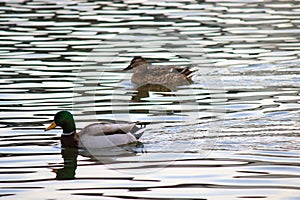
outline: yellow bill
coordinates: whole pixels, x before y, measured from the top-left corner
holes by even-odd
[[[49,127],[48,127],[44,130],[47,131],[53,129],[57,126],[55,122],[52,122]]]

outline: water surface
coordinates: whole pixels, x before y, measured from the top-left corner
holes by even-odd
[[[71,0],[65,1],[1,1],[0,12],[0,65],[0,111],[0,196],[6,199],[224,199],[271,199],[292,200],[300,198],[299,88],[300,84],[299,57],[300,42],[298,26],[300,10],[298,1],[160,1],[116,1],[112,2]],[[59,143],[60,129],[49,132],[43,131],[58,110],[71,110],[79,129],[90,123],[101,120],[142,121],[148,123],[148,127],[139,145],[92,152],[80,150],[61,149]],[[149,88],[137,88],[130,80],[132,72],[121,72],[134,56],[145,56],[153,64],[191,66],[198,69],[193,83],[170,90],[157,90]]]

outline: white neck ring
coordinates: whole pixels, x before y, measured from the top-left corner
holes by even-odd
[[[64,133],[63,131],[62,135],[67,135],[65,136],[71,135],[76,132],[74,131],[73,131],[69,133]]]

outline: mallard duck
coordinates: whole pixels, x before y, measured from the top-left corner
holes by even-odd
[[[133,69],[134,73],[131,78],[132,82],[138,85],[153,84],[164,85],[168,86],[169,85],[183,85],[188,84],[192,82],[192,77],[197,70],[192,70],[188,67],[170,66],[153,66],[147,62],[147,60],[139,56],[133,58],[129,66],[122,70],[128,70]]]
[[[145,125],[142,124],[137,122],[133,123],[97,123],[91,124],[87,126],[77,133],[75,124],[73,116],[70,112],[66,111],[60,111],[54,115],[54,120],[49,127],[44,130],[47,131],[53,129],[57,126],[60,126],[63,130],[61,137],[61,143],[62,147],[66,147],[75,148],[75,147],[82,148],[104,148],[127,144],[136,142],[142,135],[145,129]],[[139,124],[142,126],[140,127],[136,126]]]

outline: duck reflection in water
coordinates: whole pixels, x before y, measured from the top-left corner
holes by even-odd
[[[150,96],[149,93],[149,92],[153,91],[154,92],[165,92],[164,95],[165,96],[175,96],[171,93],[168,93],[176,90],[176,88],[170,88],[166,86],[157,84],[146,84],[135,88],[136,93],[132,96],[131,100],[135,102],[141,102],[143,98],[146,98]]]
[[[193,70],[189,67],[175,66],[157,66],[149,64],[145,58],[139,56],[132,58],[131,62],[127,68],[123,69],[123,71],[130,70],[132,69],[134,72],[131,78],[131,82],[135,84],[137,93],[132,97],[132,101],[141,101],[142,98],[149,97],[149,91],[162,92],[167,92],[176,91],[178,86],[188,85],[193,83],[192,78],[197,70]]]
[[[94,164],[109,164],[117,162],[119,158],[135,156],[139,153],[146,153],[143,142],[138,142],[134,144],[123,145],[118,147],[114,147],[99,149],[92,149],[88,150],[75,148],[62,148],[61,153],[63,160],[63,167],[59,168],[51,169],[56,175],[56,180],[70,180],[75,179],[76,171],[78,165],[77,162],[78,155],[88,158],[88,160]]]
[[[64,161],[63,164],[63,168],[57,169],[52,169],[53,172],[56,173],[56,179],[59,180],[67,180],[74,179],[75,177],[77,166],[78,149],[76,148],[63,148],[61,151],[62,157]]]

